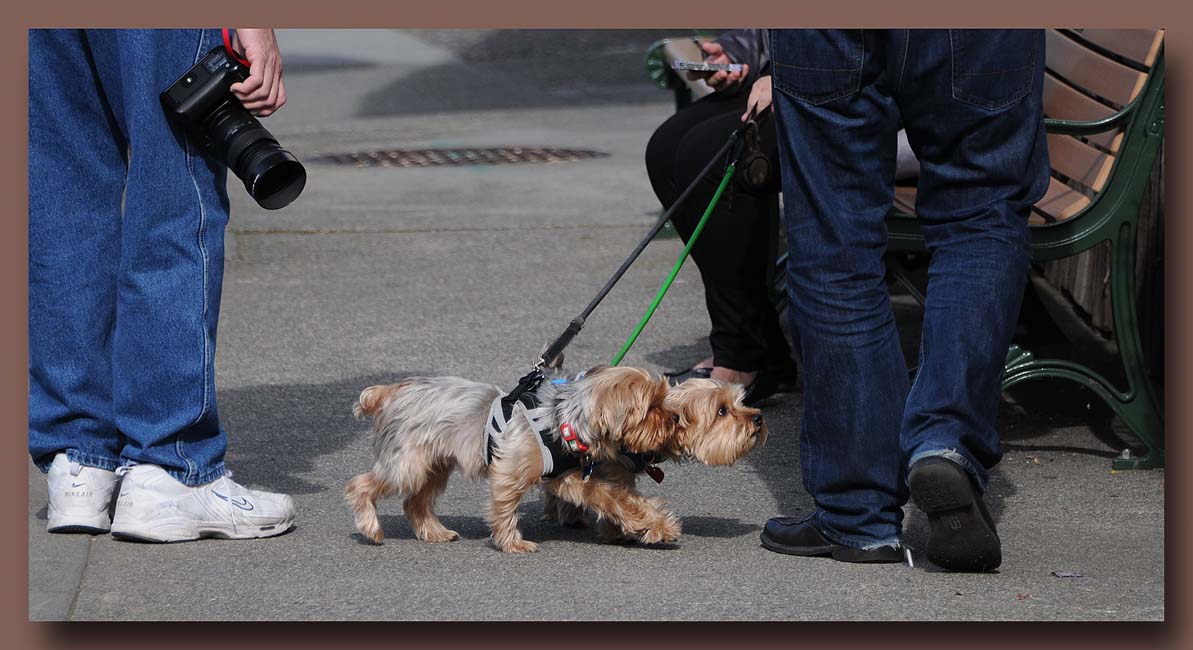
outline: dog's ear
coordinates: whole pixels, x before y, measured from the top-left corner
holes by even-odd
[[[608,435],[610,444],[640,453],[657,452],[670,452],[676,445],[676,428],[672,412],[665,404],[669,388],[666,380],[641,369],[625,368],[598,375],[598,380],[604,379],[600,391],[594,418]]]
[[[687,430],[696,422],[696,414],[694,410],[693,390],[683,383],[670,389],[665,399],[665,405],[672,411],[679,416],[679,425],[682,430]]]
[[[584,396],[584,433],[588,437],[585,441],[594,457],[613,457],[618,453],[625,430],[645,417],[648,397],[643,395],[648,384],[646,373],[637,369],[624,367],[598,366],[587,373],[581,383],[581,392]]]

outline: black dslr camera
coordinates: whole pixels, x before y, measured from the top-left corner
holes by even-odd
[[[277,141],[229,90],[230,86],[248,79],[249,69],[229,56],[221,45],[212,50],[159,96],[167,113],[182,125],[190,138],[201,145],[211,155],[223,162],[243,181],[248,192],[264,209],[278,209],[286,206],[299,196],[306,184],[306,171],[296,157],[281,147]]]

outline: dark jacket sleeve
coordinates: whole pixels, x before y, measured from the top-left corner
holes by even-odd
[[[744,90],[748,91],[756,79],[769,73],[770,67],[770,58],[768,48],[767,29],[738,29],[725,32],[714,41],[720,44],[733,63],[740,63],[749,65],[749,72],[747,78],[743,82],[728,90],[725,94],[733,95]]]

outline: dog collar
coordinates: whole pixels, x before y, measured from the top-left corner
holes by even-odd
[[[561,437],[567,444],[569,449],[574,453],[583,454],[589,452],[589,447],[580,440],[572,426],[568,423],[563,423],[560,425]]]

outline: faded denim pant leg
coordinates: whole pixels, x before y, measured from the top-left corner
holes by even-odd
[[[168,122],[157,96],[221,39],[216,30],[29,30],[29,129],[29,450],[34,463],[45,472],[56,453],[64,452],[74,462],[110,470],[132,463],[155,463],[189,486],[205,483],[222,475],[226,438],[219,425],[215,399],[214,360],[223,268],[224,230],[228,220],[225,168],[206,159]]]
[[[944,455],[965,467],[981,490],[1001,454],[995,423],[1002,367],[1016,320],[1030,260],[1027,220],[1031,206],[1047,190],[1049,165],[1041,110],[1045,37],[1040,30],[774,30],[771,35],[788,246],[788,287],[793,325],[799,334],[805,374],[805,409],[800,438],[803,483],[817,505],[810,518],[830,541],[858,548],[899,544],[909,462],[930,455]],[[884,280],[885,218],[892,205],[897,133],[901,124],[921,164],[916,210],[931,256],[919,369],[911,387]]]

